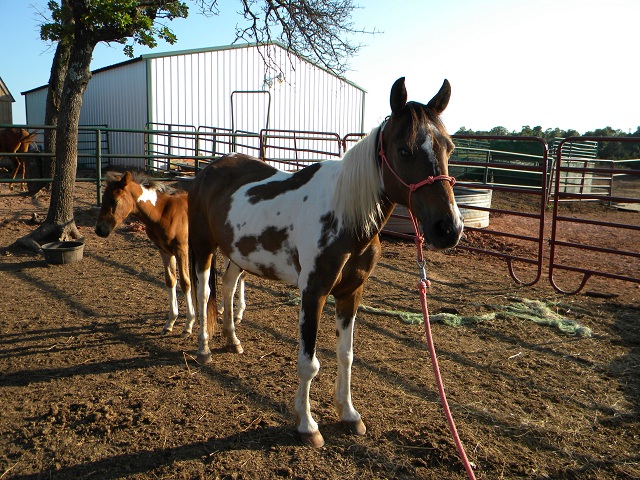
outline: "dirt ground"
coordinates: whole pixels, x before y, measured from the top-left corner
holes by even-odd
[[[15,239],[31,231],[46,215],[48,198],[29,198],[0,186],[0,479],[128,478],[211,479],[331,478],[466,479],[442,412],[421,325],[408,323],[391,314],[362,311],[357,319],[352,397],[369,430],[360,438],[343,432],[332,406],[336,367],[332,306],[326,306],[317,347],[322,370],[312,385],[312,407],[327,444],[317,451],[301,446],[295,431],[292,402],[296,388],[297,308],[290,300],[296,292],[287,286],[250,277],[247,282],[247,312],[238,332],[246,353],[239,355],[223,352],[220,336],[213,338],[213,363],[202,367],[195,362],[196,336],[184,339],[179,336],[185,318],[170,336],[160,334],[168,312],[160,258],[142,231],[129,224],[105,240],[94,235],[95,185],[77,184],[76,220],[85,238],[84,259],[76,264],[48,266],[40,255],[10,247]],[[554,292],[545,276],[533,287],[519,287],[510,277],[503,259],[458,249],[444,253],[428,253],[430,313],[438,320],[446,313],[464,316],[460,325],[434,320],[432,329],[447,396],[461,438],[478,479],[640,479],[640,290],[635,283],[593,278],[582,295],[567,296]],[[418,279],[414,244],[384,237],[382,259],[366,285],[363,305],[389,311],[420,312],[415,286]],[[541,302],[575,329],[571,334],[516,312],[527,299]],[[592,229],[586,236],[596,244],[639,245],[637,231],[616,239],[604,229]],[[489,243],[496,251],[509,252],[518,247],[508,239],[489,239],[472,233],[465,244]],[[595,205],[595,214],[637,223],[640,213],[620,212]],[[489,227],[528,230],[513,219],[496,215]],[[640,261],[633,259],[618,267],[637,273]],[[574,252],[579,266],[589,262],[589,252]]]

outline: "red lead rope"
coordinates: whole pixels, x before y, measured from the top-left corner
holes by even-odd
[[[388,162],[383,147],[381,127],[380,132],[380,147],[379,154],[382,159],[383,167],[386,166],[409,191],[408,211],[414,227],[415,236],[414,240],[417,248],[417,262],[420,269],[420,280],[418,284],[423,315],[426,338],[437,387],[447,422],[457,450],[469,479],[475,480],[475,476],[460,439],[451,413],[448,405],[440,372],[430,326],[426,294],[430,284],[426,276],[425,266],[426,262],[423,257],[422,248],[424,240],[423,235],[419,233],[417,220],[414,216],[411,207],[411,194],[420,187],[433,183],[438,180],[449,181],[452,187],[455,183],[455,178],[446,175],[430,176],[418,184],[408,184],[401,179]]]

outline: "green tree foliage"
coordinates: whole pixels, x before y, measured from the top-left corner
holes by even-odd
[[[508,131],[505,127],[499,126],[486,131],[475,131],[462,126],[455,134],[464,135],[497,136],[530,137],[536,137],[542,139],[550,146],[556,138],[581,137],[616,137],[620,138],[631,137],[640,137],[640,125],[634,133],[627,134],[620,130],[614,129],[608,126],[603,128],[587,132],[583,135],[574,129],[564,130],[557,128],[544,130],[539,126],[531,127],[527,124],[519,131]],[[598,145],[598,158],[615,160],[640,159],[640,142],[631,142],[601,141]],[[507,150],[523,153],[538,153],[532,145],[522,142],[507,142],[511,145]],[[493,140],[490,143],[491,148],[496,150],[507,149],[505,141]],[[640,162],[632,162],[632,168],[640,167]]]
[[[16,242],[23,246],[38,249],[40,241],[77,239],[81,236],[75,224],[73,209],[73,191],[76,176],[78,127],[83,96],[91,77],[90,65],[94,49],[98,43],[114,42],[124,44],[125,53],[132,57],[134,44],[156,47],[158,38],[172,44],[178,39],[163,21],[187,17],[189,9],[184,1],[175,0],[50,0],[48,4],[51,20],[41,25],[41,39],[59,44],[58,53],[65,52],[64,61],[53,63],[51,77],[65,80],[49,84],[51,99],[59,98],[59,111],[55,104],[47,111],[52,115],[47,120],[56,125],[54,175],[51,191],[51,200],[47,217],[40,227]],[[350,43],[349,36],[355,32],[350,21],[351,11],[355,8],[351,0],[237,0],[242,8],[242,14],[249,23],[237,31],[237,39],[248,39],[259,42],[280,39],[291,52],[307,56],[334,72],[342,72],[349,58],[359,47]],[[192,0],[204,12],[217,13],[218,0]]]

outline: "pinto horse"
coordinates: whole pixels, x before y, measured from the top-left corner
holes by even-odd
[[[187,320],[182,336],[190,336],[196,318],[192,299],[188,260],[188,237],[187,196],[186,192],[176,191],[160,183],[149,181],[147,177],[139,173],[126,172],[124,175],[112,174],[108,176],[102,204],[95,228],[96,235],[106,237],[127,217],[132,214],[144,224],[147,235],[160,251],[164,267],[165,282],[169,297],[169,318],[163,329],[164,334],[171,332],[178,316],[178,302],[176,292],[176,262],[180,276],[180,287],[186,298]],[[223,284],[226,289],[235,290],[238,278],[240,277],[239,307],[234,322],[240,323],[245,308],[244,295],[244,279],[239,270],[227,260]]]
[[[27,153],[30,145],[35,144],[36,133],[26,131],[28,130],[17,128],[7,128],[0,131],[0,157],[4,154]],[[12,179],[15,179],[20,170],[22,177],[21,191],[26,191],[26,186],[24,181],[26,166],[24,157],[11,156],[14,168]],[[9,183],[9,189],[13,191],[13,183]]]
[[[392,85],[390,100],[392,113],[384,123],[346,152],[343,158],[314,164],[294,173],[283,172],[247,155],[230,154],[211,163],[197,175],[188,194],[191,265],[195,286],[200,327],[197,357],[200,363],[211,362],[205,305],[210,296],[209,279],[212,258],[218,248],[240,268],[256,275],[290,283],[300,289],[298,372],[300,382],[295,398],[297,429],[304,444],[314,447],[323,446],[324,440],[312,415],[309,400],[310,386],[320,367],[316,354],[316,342],[320,316],[328,294],[334,295],[338,369],[335,387],[335,407],[342,423],[352,432],[363,436],[367,429],[352,403],[350,387],[355,316],[365,282],[380,257],[381,249],[378,234],[397,203],[407,206],[422,225],[425,245],[435,249],[446,249],[457,245],[463,230],[462,218],[455,201],[452,186],[454,179],[448,176],[448,160],[454,146],[440,119],[450,99],[450,83],[445,80],[440,90],[426,105],[408,101],[403,77]],[[224,310],[223,327],[227,348],[234,352],[243,352],[229,311]],[[223,301],[231,293],[223,290]]]

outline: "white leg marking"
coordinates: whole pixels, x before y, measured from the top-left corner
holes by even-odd
[[[161,253],[161,257],[163,261],[165,278],[165,283],[169,299],[169,313],[168,320],[163,329],[164,332],[172,332],[174,324],[178,316],[178,303],[176,293],[176,260],[174,256],[165,253]]]
[[[197,279],[197,299],[199,324],[198,341],[198,348],[197,355],[203,360],[210,359],[209,336],[207,326],[207,305],[210,294],[209,280],[210,274],[210,269],[196,271]]]
[[[244,312],[246,310],[245,295],[245,279],[246,273],[242,271],[238,279],[239,283],[238,298],[238,307],[234,318],[236,325],[242,321]]]
[[[196,319],[195,310],[191,293],[191,289],[189,288],[184,291],[186,306],[186,315],[187,321],[185,327],[183,331],[183,335],[190,335],[192,332],[194,324]]]
[[[335,388],[335,406],[342,422],[358,422],[361,418],[360,414],[355,410],[352,403],[350,387],[351,381],[351,369],[353,361],[353,337],[355,317],[353,317],[347,328],[343,328],[343,323],[344,319],[340,318],[336,314],[337,348],[337,361],[338,367]]]
[[[223,276],[222,281],[222,294],[224,307],[223,316],[223,333],[226,339],[226,345],[239,353],[241,352],[241,347],[238,349],[241,343],[237,337],[235,331],[235,325],[233,319],[233,298],[239,274],[242,272],[234,263],[230,263]]]
[[[317,423],[313,418],[311,413],[309,393],[312,380],[318,374],[320,367],[319,362],[315,354],[310,358],[305,354],[303,345],[301,343],[298,358],[297,370],[300,381],[299,387],[295,399],[295,408],[298,419],[298,432],[305,434],[312,434],[318,432],[319,428]]]
[[[178,303],[176,291],[176,286],[174,282],[173,287],[167,287],[167,289],[169,300],[169,318],[164,328],[164,332],[172,332],[174,324],[178,316]]]

